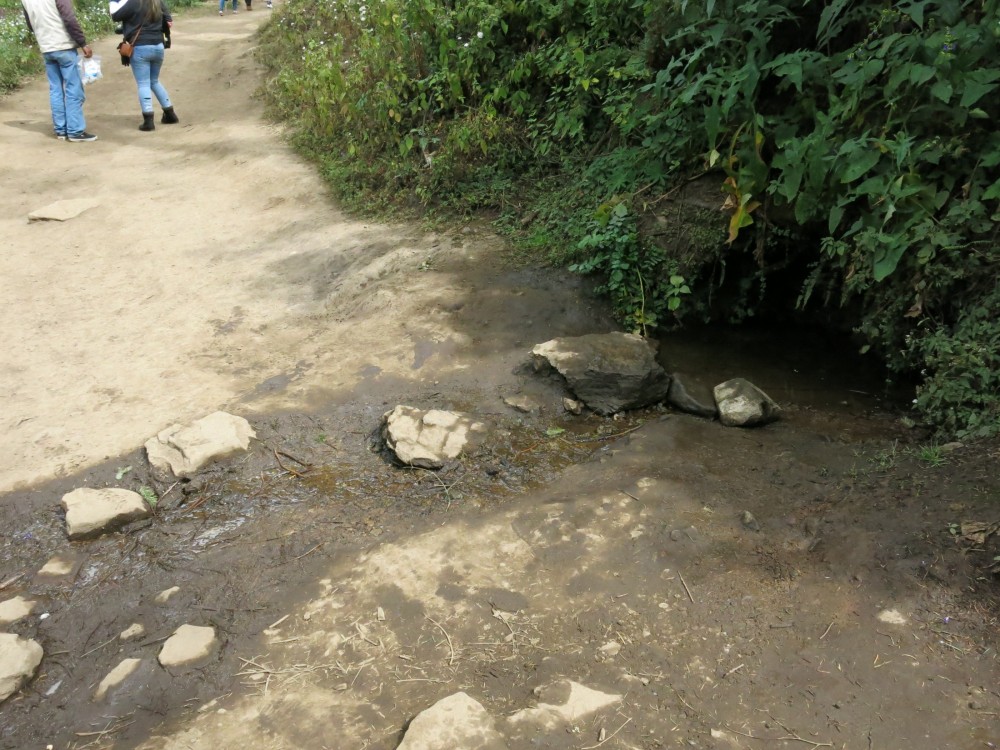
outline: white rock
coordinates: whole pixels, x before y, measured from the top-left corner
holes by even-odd
[[[216,644],[215,630],[210,626],[195,626],[186,624],[180,626],[164,644],[158,657],[160,664],[165,667],[182,666],[200,661],[210,655]]]
[[[37,603],[33,600],[27,599],[21,596],[17,596],[13,598],[0,603],[0,625],[7,625],[28,616],[34,609]]]
[[[508,396],[503,398],[503,402],[507,405],[523,413],[536,413],[540,411],[541,407],[538,401],[529,396],[522,394]]]
[[[26,682],[32,678],[41,662],[44,653],[42,647],[33,640],[22,638],[14,634],[0,633],[0,703],[17,691]]]
[[[510,716],[508,720],[514,725],[526,722],[536,723],[549,728],[555,727],[561,722],[574,722],[605,707],[621,701],[621,695],[603,693],[569,680],[563,680],[538,690],[542,696],[552,693],[569,693],[561,703],[539,703],[535,708],[523,709]]]
[[[80,539],[110,531],[127,523],[150,515],[150,508],[138,493],[118,488],[79,488],[63,496],[61,501],[66,513],[67,532],[70,539]]]
[[[481,704],[462,691],[445,698],[419,714],[411,721],[404,738],[396,750],[506,750],[507,746],[495,727],[493,720]]]
[[[74,218],[89,209],[100,205],[98,201],[91,199],[68,199],[54,202],[44,207],[35,210],[28,214],[29,222],[40,221],[64,221]]]
[[[119,638],[120,640],[125,641],[140,637],[145,634],[146,631],[144,626],[139,623],[134,623],[120,633]]]
[[[155,598],[155,602],[159,604],[164,604],[174,595],[180,591],[180,586],[174,586],[160,592]]]
[[[163,431],[145,443],[148,459],[154,468],[162,472],[170,472],[177,477],[190,477],[206,466],[233,454],[248,450],[250,440],[257,436],[246,419],[220,411],[211,414],[186,426],[175,425]]]
[[[612,657],[617,655],[621,650],[621,644],[616,641],[609,641],[600,647],[599,651],[604,655]]]
[[[404,464],[431,469],[441,468],[446,460],[457,458],[470,442],[485,433],[486,426],[459,413],[439,410],[423,411],[410,406],[400,405],[385,414],[384,436],[389,447]]]
[[[715,386],[713,393],[719,412],[719,419],[725,426],[752,427],[766,424],[778,419],[781,410],[779,406],[764,392],[748,381],[742,378],[736,378]]]
[[[143,660],[136,658],[127,658],[120,662],[99,684],[93,696],[93,702],[103,701],[108,691],[123,683],[140,665]]]
[[[76,564],[76,561],[60,555],[55,555],[38,571],[37,575],[43,577],[60,577],[68,575],[72,572]]]
[[[887,624],[898,625],[906,625],[908,622],[908,618],[896,609],[887,609],[878,613],[877,618],[880,621]]]

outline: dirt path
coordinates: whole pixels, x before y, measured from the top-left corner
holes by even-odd
[[[114,39],[100,40],[95,50],[104,57],[105,78],[87,89],[88,128],[101,139],[91,144],[68,144],[51,138],[45,81],[40,79],[0,101],[4,156],[0,169],[0,351],[0,445],[0,492],[79,469],[134,447],[165,426],[228,405],[244,412],[303,405],[343,394],[374,373],[433,379],[433,354],[455,336],[440,316],[424,315],[429,300],[453,304],[448,273],[417,273],[443,252],[460,259],[462,243],[400,227],[369,225],[347,219],[331,204],[317,175],[292,154],[252,97],[259,81],[251,55],[252,34],[268,11],[218,17],[207,6],[179,17],[163,75],[182,122],[141,134],[133,79],[114,57]],[[56,200],[94,198],[99,204],[72,221],[28,223],[27,214]]]
[[[749,432],[654,408],[613,420],[564,413],[561,387],[520,369],[529,346],[552,337],[607,330],[612,324],[576,278],[503,266],[498,240],[475,227],[441,234],[347,220],[327,199],[317,175],[290,152],[251,96],[259,80],[248,50],[265,11],[220,18],[207,6],[180,18],[164,76],[183,124],[139,134],[132,77],[110,61],[113,43],[102,41],[107,77],[88,91],[87,113],[96,144],[66,144],[50,138],[43,81],[1,100],[0,290],[0,604],[15,595],[33,599],[36,610],[4,628],[41,643],[46,655],[33,682],[0,706],[0,749],[101,747],[182,750],[396,749],[414,715],[460,690],[481,701],[509,750],[836,748],[840,750],[979,750],[1000,747],[997,583],[987,565],[1000,551],[994,538],[975,549],[958,538],[960,520],[995,521],[1000,500],[996,446],[943,454],[939,464],[920,460],[910,437],[841,373],[825,384],[816,351],[727,340],[665,341],[665,350],[713,383],[739,373],[758,381],[786,407],[782,422]],[[473,411],[491,424],[489,439],[458,466],[440,473],[404,471],[368,447],[382,412],[400,402]],[[249,417],[259,436],[247,457],[215,467],[175,490],[155,483],[137,446],[158,430],[221,408]],[[68,543],[58,504],[63,491],[81,486],[143,486],[162,491],[154,517],[93,541]],[[214,627],[221,642],[209,662],[171,673],[156,662],[163,641],[182,623]],[[563,679],[617,697],[603,708],[548,723],[511,716],[567,696]],[[99,205],[66,223],[26,223],[27,212],[57,200],[93,196]],[[142,660],[137,671],[100,701],[95,686],[126,657]],[[503,405],[501,394],[533,395],[541,409],[525,415]],[[38,572],[56,554],[69,564],[64,576]],[[305,463],[292,472],[278,462],[278,447]],[[146,631],[133,641],[118,636],[135,622]]]

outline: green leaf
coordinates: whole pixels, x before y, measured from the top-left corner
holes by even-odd
[[[127,474],[133,470],[133,466],[125,466],[127,467],[122,467],[117,470],[115,475],[115,479],[119,481]]]
[[[896,268],[900,259],[905,251],[905,246],[901,244],[885,247],[880,247],[876,252],[874,256],[873,269],[873,275],[876,282],[879,282],[891,275]]]
[[[158,497],[155,491],[151,488],[147,486],[141,486],[138,493],[144,498],[149,505],[151,509],[155,509],[158,501]]]
[[[1000,199],[1000,179],[999,179],[991,185],[984,194],[982,200],[987,200]]]
[[[881,158],[881,154],[878,150],[873,148],[866,151],[862,151],[852,154],[851,160],[841,175],[841,183],[847,183],[852,182],[865,174],[875,166]]]
[[[945,80],[943,80],[935,83],[931,90],[932,95],[945,103],[949,102],[953,94],[953,88],[950,82]]]
[[[908,71],[909,75],[909,82],[914,85],[920,85],[928,81],[933,78],[936,72],[936,68],[930,66],[917,63],[913,63],[908,66],[903,66],[899,69]]]
[[[546,437],[556,437],[566,432],[565,428],[551,427],[546,430]]]
[[[960,107],[969,107],[980,100],[983,96],[997,88],[997,83],[993,83],[984,81],[976,81],[971,73],[965,80],[965,84],[960,103]]]

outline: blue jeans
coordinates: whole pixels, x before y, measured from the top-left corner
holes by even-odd
[[[79,135],[83,133],[86,125],[83,113],[83,105],[85,100],[84,89],[78,66],[78,55],[76,50],[62,50],[43,53],[47,78],[49,83],[50,103],[54,131],[56,135]]]
[[[219,0],[219,11],[222,12],[225,8],[226,0]],[[232,10],[236,10],[238,6],[237,4],[237,0],[232,0]]]
[[[159,81],[159,74],[164,58],[164,48],[162,43],[157,45],[139,45],[135,47],[131,61],[131,69],[137,84],[139,100],[141,109],[144,114],[153,114],[152,96],[155,95],[162,108],[168,108],[172,106],[167,90]]]

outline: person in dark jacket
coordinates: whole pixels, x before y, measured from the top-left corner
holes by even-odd
[[[164,47],[165,29],[169,34],[172,18],[163,0],[110,0],[111,19],[121,23],[124,38],[132,44],[134,49],[131,59],[122,56],[123,65],[130,65],[137,84],[138,94],[143,120],[140,131],[151,131],[155,129],[153,104],[152,100],[154,95],[163,109],[161,123],[174,124],[179,122],[167,90],[159,81],[159,75],[164,59]]]
[[[91,58],[92,52],[74,12],[71,0],[22,0],[24,15],[29,28],[34,34],[43,57],[50,90],[50,106],[55,137],[75,142],[89,142],[97,140],[97,136],[86,132],[83,105],[85,100],[83,84],[77,64],[78,60],[77,49],[81,49],[85,58]]]

